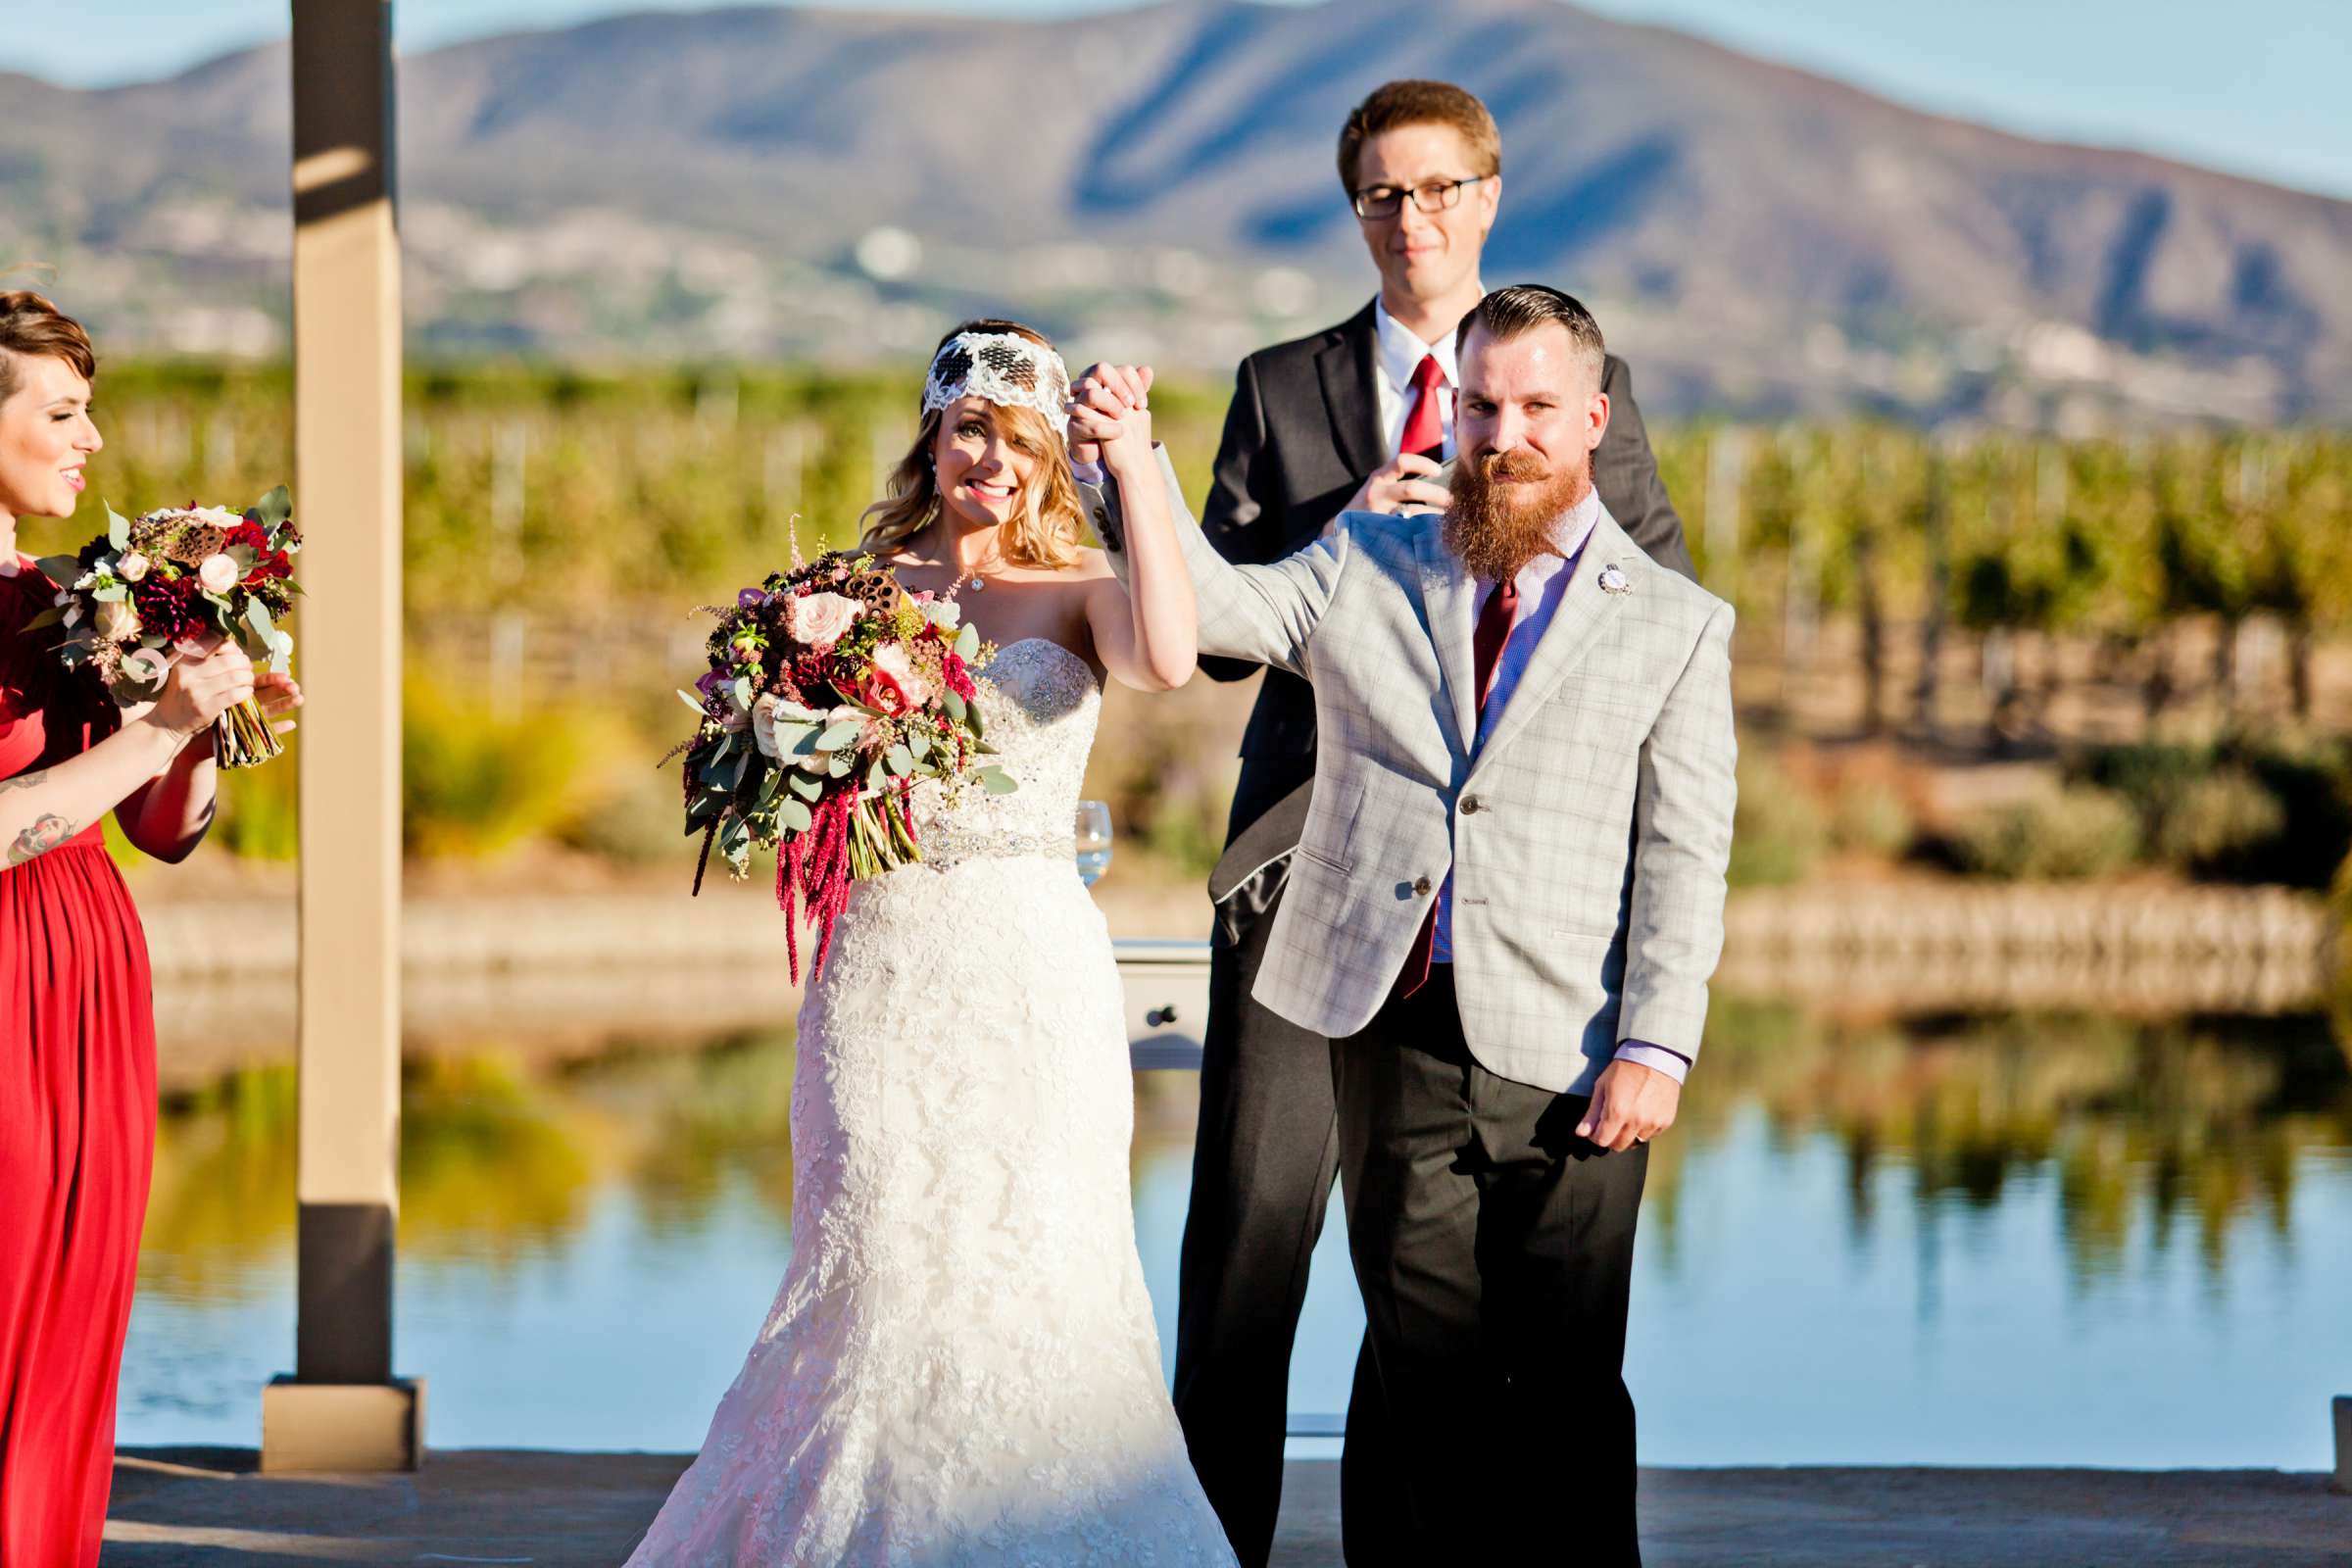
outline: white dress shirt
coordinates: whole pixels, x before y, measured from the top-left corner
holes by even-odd
[[[1554,553],[1541,554],[1521,568],[1514,578],[1519,595],[1510,631],[1498,658],[1488,699],[1479,720],[1480,745],[1501,715],[1538,646],[1558,611],[1601,510],[1597,495],[1588,489],[1586,496],[1554,524]],[[1683,1083],[1690,1064],[1684,1056],[1660,1047],[1630,1040],[1621,1044],[1614,1056],[1656,1069]],[[1433,963],[1451,961],[1450,931],[1452,873],[1449,869],[1439,891],[1431,954]],[[1499,584],[1481,579],[1473,595],[1469,611],[1472,628]]]
[[[1454,336],[1446,334],[1441,344],[1427,345],[1390,316],[1382,303],[1374,302],[1376,330],[1375,384],[1385,451],[1396,456],[1417,398],[1412,389],[1413,377],[1423,357],[1434,356],[1445,379],[1438,391],[1443,437],[1443,458],[1454,457],[1455,406],[1459,383]]]

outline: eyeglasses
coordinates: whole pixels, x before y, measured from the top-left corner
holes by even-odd
[[[1399,213],[1404,197],[1409,194],[1416,209],[1424,213],[1435,213],[1458,206],[1462,190],[1492,176],[1473,176],[1449,181],[1435,181],[1411,188],[1409,192],[1393,186],[1372,186],[1351,193],[1351,205],[1356,215],[1363,219],[1382,219],[1394,217]]]

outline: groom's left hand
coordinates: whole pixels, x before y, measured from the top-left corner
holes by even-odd
[[[1604,1151],[1621,1152],[1651,1139],[1674,1123],[1682,1086],[1668,1074],[1631,1060],[1615,1060],[1606,1067],[1596,1083],[1586,1113],[1576,1129],[1577,1134]]]

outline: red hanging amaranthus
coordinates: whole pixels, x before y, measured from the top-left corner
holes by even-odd
[[[849,835],[857,799],[853,791],[825,795],[811,809],[811,824],[807,830],[787,837],[779,847],[777,858],[777,896],[779,906],[787,916],[788,956],[792,980],[798,984],[798,917],[794,907],[796,896],[818,932],[818,946],[812,960],[811,980],[820,974],[831,944],[834,924],[847,903],[852,882]]]

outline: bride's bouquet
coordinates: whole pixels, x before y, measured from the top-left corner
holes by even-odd
[[[908,798],[919,780],[939,780],[952,794],[971,784],[1000,795],[1016,787],[1002,769],[978,760],[990,755],[973,678],[994,652],[961,617],[955,600],[910,592],[870,556],[834,552],[741,591],[734,607],[704,607],[718,618],[708,644],[710,669],[683,698],[700,719],[697,735],[683,744],[686,832],[704,836],[693,887],[698,894],[713,847],[737,879],[747,875],[752,849],[776,849],[778,905],[793,917],[797,898],[819,930],[812,971],[820,971],[851,882],[922,859]],[[798,980],[798,918],[787,920],[792,976]]]
[[[241,514],[212,507],[166,508],[126,520],[108,508],[109,529],[74,554],[42,560],[39,567],[61,587],[54,606],[33,626],[62,626],[68,633],[60,651],[68,668],[93,667],[117,704],[126,707],[155,700],[179,654],[208,633],[234,640],[257,664],[279,674],[287,671],[294,640],[275,625],[300,591],[292,577],[292,558],[301,548],[287,490],[281,484]],[[283,754],[281,746],[256,702],[248,699],[220,715],[215,728],[216,760],[221,768],[248,767]]]

